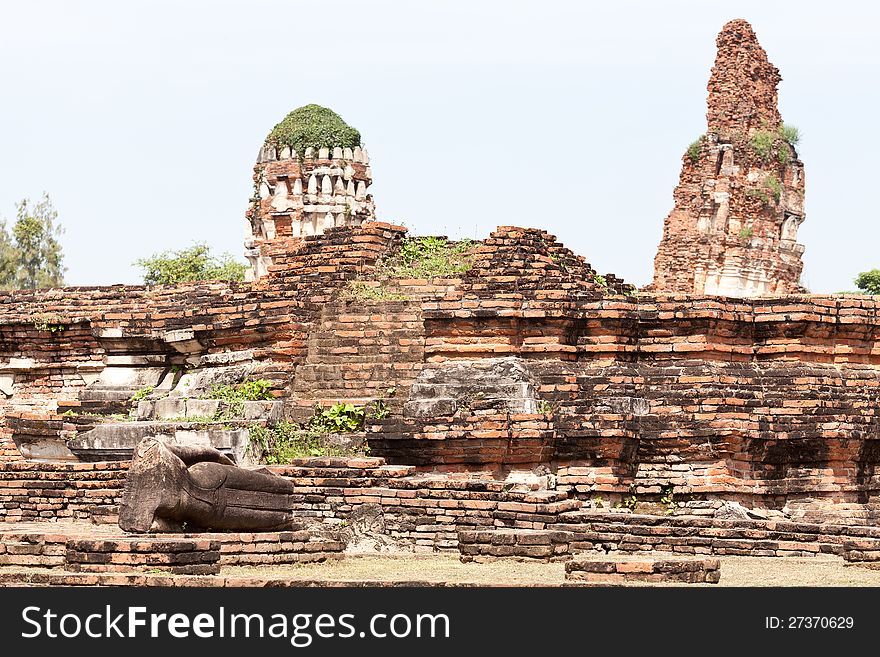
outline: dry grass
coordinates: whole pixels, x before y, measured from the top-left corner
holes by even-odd
[[[240,566],[223,568],[222,574],[226,576],[244,576],[257,577],[278,576],[293,579],[329,581],[347,581],[360,580],[396,582],[410,581],[472,583],[484,585],[535,585],[556,586],[564,582],[564,565],[560,563],[534,563],[510,561],[499,561],[488,563],[461,563],[456,554],[423,555],[404,553],[391,556],[347,556],[343,559],[314,564],[298,564],[263,567]]]
[[[538,563],[507,561],[484,563],[461,563],[456,555],[416,555],[407,554],[390,556],[351,556],[341,560],[323,563],[270,567],[229,567],[223,569],[223,576],[275,576],[293,579],[328,581],[347,581],[358,580],[398,582],[413,581],[469,583],[484,585],[530,585],[557,586],[564,583],[564,565],[560,563]],[[880,571],[846,565],[837,557],[794,558],[721,557],[721,586],[880,586]]]

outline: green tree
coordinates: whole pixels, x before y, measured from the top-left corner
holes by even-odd
[[[874,269],[869,271],[860,273],[855,280],[855,283],[859,290],[868,294],[875,295],[880,295],[880,269]]]
[[[16,264],[15,249],[6,226],[5,221],[0,220],[0,289],[11,289],[15,288],[16,280]]]
[[[174,251],[168,251],[156,254],[149,258],[136,260],[134,264],[144,270],[144,283],[149,285],[158,284],[171,284],[190,281],[215,280],[242,281],[247,267],[244,263],[237,262],[228,252],[218,257],[211,254],[210,247],[202,243],[196,243],[190,248]]]
[[[26,198],[17,204],[17,216],[10,235],[4,222],[0,222],[0,287],[8,289],[33,289],[47,287],[55,287],[63,285],[63,254],[59,238],[63,228],[56,225],[57,213],[48,195],[44,194],[40,201],[33,204]]]

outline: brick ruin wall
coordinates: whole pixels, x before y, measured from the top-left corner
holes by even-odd
[[[502,227],[477,246],[473,269],[457,278],[389,281],[406,300],[385,302],[345,300],[338,292],[353,277],[370,278],[375,258],[394,249],[404,229],[372,223],[299,240],[266,281],[236,285],[214,283],[146,288],[82,288],[3,295],[3,415],[22,433],[57,435],[71,420],[57,413],[58,400],[89,400],[89,391],[109,372],[143,362],[169,369],[187,360],[207,369],[242,353],[252,360],[254,375],[271,379],[288,415],[295,417],[318,402],[374,400],[392,386],[391,416],[366,424],[371,454],[423,471],[470,472],[470,477],[501,478],[538,468],[561,496],[619,500],[630,494],[654,501],[672,490],[679,501],[735,500],[749,507],[783,509],[800,518],[874,520],[877,516],[880,374],[877,302],[867,297],[794,297],[746,300],[638,294],[614,277],[598,277],[589,266],[541,230]],[[6,427],[4,459],[21,459]]]

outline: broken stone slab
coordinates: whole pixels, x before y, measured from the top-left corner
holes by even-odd
[[[0,371],[19,370],[30,370],[36,368],[36,360],[29,358],[10,358],[9,362],[4,364],[0,364]]]
[[[137,367],[113,366],[104,368],[93,385],[95,388],[131,390],[137,390],[148,387],[156,387],[165,372],[165,367]]]
[[[142,366],[155,365],[164,365],[167,357],[163,354],[117,354],[106,356],[106,366],[115,366],[138,365]]]
[[[209,393],[215,386],[228,385],[234,385],[242,382],[248,378],[254,367],[253,363],[247,362],[241,364],[237,364],[224,367],[211,367],[189,371],[183,374],[170,394],[171,397],[179,397],[200,398]]]
[[[207,399],[191,399],[186,399],[184,416],[189,417],[212,417],[216,415],[220,407],[220,401]]]
[[[210,366],[219,366],[252,361],[254,356],[252,350],[244,350],[240,351],[230,351],[213,354],[206,354],[186,360],[195,368]]]
[[[171,346],[178,352],[184,354],[190,354],[204,351],[204,346],[195,337],[195,332],[191,329],[179,329],[165,332],[162,337],[164,341]]]
[[[279,401],[245,401],[242,405],[242,419],[247,420],[266,420],[271,423],[275,423],[283,419],[283,403]]]
[[[450,398],[440,398],[438,399],[425,399],[409,400],[405,402],[403,410],[404,416],[414,418],[441,417],[450,416],[455,414],[458,408],[456,401]]]
[[[153,417],[156,419],[164,419],[182,417],[186,415],[186,399],[182,398],[167,398],[153,401]]]

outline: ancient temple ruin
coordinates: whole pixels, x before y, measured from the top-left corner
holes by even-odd
[[[38,564],[59,571],[54,583],[77,583],[75,572],[109,573],[161,565],[173,573],[218,574],[222,565],[290,563],[339,557],[367,533],[375,544],[409,550],[457,551],[465,561],[501,559],[571,560],[572,579],[588,579],[593,567],[583,552],[683,552],[702,555],[805,556],[832,554],[851,562],[880,560],[880,435],[880,302],[871,297],[797,295],[801,248],[794,239],[803,215],[803,167],[775,108],[778,76],[744,20],[724,26],[709,88],[708,132],[688,152],[657,258],[654,286],[641,292],[612,274],[602,274],[543,229],[501,226],[481,240],[455,244],[433,237],[428,245],[460,255],[455,267],[423,277],[393,263],[423,243],[401,226],[375,221],[368,156],[350,128],[334,123],[348,141],[302,148],[270,139],[261,147],[249,220],[252,281],[0,292],[0,565]],[[302,526],[278,533],[173,535],[135,540],[115,528],[134,449],[155,439],[250,468],[267,458],[260,437],[339,404],[348,404],[364,420],[345,439],[362,453],[293,458],[267,467],[285,482],[279,501]],[[212,394],[212,389],[260,381],[270,398],[236,404]],[[38,527],[57,521],[87,525],[105,541]],[[699,563],[701,581],[717,581],[717,562]]]
[[[684,156],[680,181],[674,192],[675,206],[665,220],[662,239],[657,252],[651,290],[740,297],[778,296],[800,291],[801,257],[804,247],[796,242],[797,231],[804,218],[804,168],[795,148],[796,131],[784,125],[777,108],[777,86],[781,79],[778,70],[769,62],[750,25],[745,20],[734,20],[725,25],[717,39],[718,52],[708,85],[707,132],[690,146]]]

